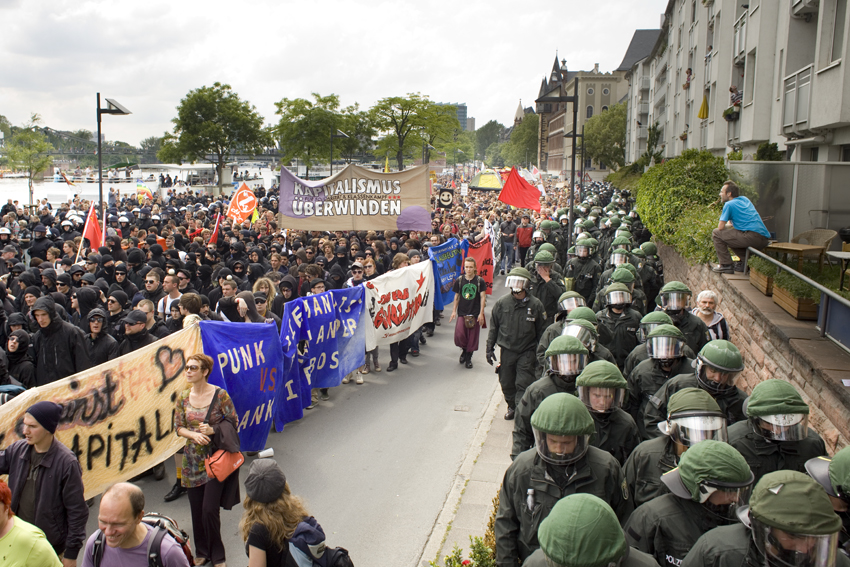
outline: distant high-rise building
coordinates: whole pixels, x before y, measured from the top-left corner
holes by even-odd
[[[461,126],[462,130],[474,130],[474,118],[472,119],[471,128],[468,122],[467,114],[468,112],[466,103],[436,103],[439,105],[445,105],[456,106],[457,118]]]
[[[474,132],[476,130],[475,123],[475,118],[473,117],[468,117],[466,121],[465,130]]]

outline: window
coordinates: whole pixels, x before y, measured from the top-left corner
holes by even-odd
[[[592,117],[593,115],[593,107],[594,106],[591,105],[587,106],[586,118],[588,119]]]
[[[591,87],[590,86],[587,90],[587,94],[589,95],[593,95],[594,93],[594,89]]]
[[[756,70],[756,51],[754,50],[746,56],[745,70],[744,97],[743,103],[747,104],[752,102],[754,97],[755,76]]]
[[[604,88],[602,92],[602,94],[606,96],[610,94],[610,90],[608,88]]]
[[[585,162],[585,169],[592,169],[592,159],[586,159]]]
[[[814,147],[809,150],[810,155],[809,157],[809,161],[813,162],[817,162],[818,161],[819,153],[819,149],[818,147]]]
[[[608,106],[602,106],[601,111],[604,112],[608,110]]]
[[[832,42],[830,56],[830,63],[840,60],[842,55],[844,40],[844,33],[846,24],[847,6],[847,0],[836,0],[834,22],[834,27],[832,35]]]
[[[844,162],[850,162],[850,145],[842,145],[841,148],[841,161]]]

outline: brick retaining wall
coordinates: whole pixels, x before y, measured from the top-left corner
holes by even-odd
[[[721,297],[721,304],[718,309],[727,319],[732,342],[742,351],[746,369],[737,377],[737,386],[749,392],[760,381],[770,378],[786,379],[795,386],[811,409],[809,425],[823,437],[831,454],[850,443],[850,388],[843,386],[842,379],[850,379],[850,355],[831,341],[821,338],[813,322],[796,321],[769,298],[763,295],[741,273],[730,276],[713,273],[707,265],[690,266],[673,248],[658,244],[659,252],[663,260],[666,282],[677,280],[686,283],[696,296],[702,289],[711,289]]]

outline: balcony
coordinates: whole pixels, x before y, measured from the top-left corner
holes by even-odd
[[[737,119],[738,120],[727,121],[727,145],[734,148],[740,146],[741,120]]]
[[[784,79],[784,92],[785,96],[783,108],[783,132],[787,134],[808,130],[808,120],[811,101],[811,85],[813,65],[811,64]]]
[[[639,127],[637,133],[638,139],[646,139],[648,134],[647,131],[647,127]]]
[[[733,57],[735,65],[744,65],[746,53],[747,25],[747,13],[745,12],[735,23],[734,27],[733,50]]]
[[[818,13],[820,0],[791,0],[791,9],[792,17],[801,18],[806,18],[808,22],[812,17]]]
[[[649,90],[650,88],[650,80],[649,76],[640,76],[639,82],[639,86],[640,90]]]
[[[649,110],[649,103],[647,102],[640,102],[638,106],[638,110],[639,114],[644,115],[648,114]]]
[[[704,82],[705,88],[709,88],[711,84],[712,80],[712,74],[711,76],[712,68],[712,62],[713,58],[712,54],[708,54],[705,59],[704,74]]]

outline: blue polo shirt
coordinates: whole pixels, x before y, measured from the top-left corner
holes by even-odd
[[[744,196],[740,196],[732,199],[724,204],[720,218],[721,221],[731,221],[734,228],[740,231],[746,231],[758,233],[770,239],[770,234],[766,228],[758,212],[750,200]]]

